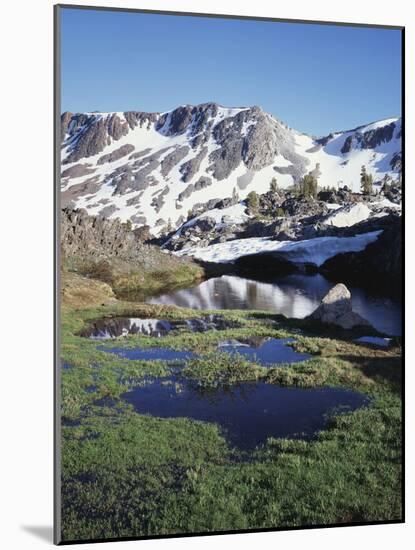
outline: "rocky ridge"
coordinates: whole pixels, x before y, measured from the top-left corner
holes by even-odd
[[[399,177],[401,158],[401,141],[400,119],[392,119],[360,127],[350,131],[334,133],[322,138],[314,138],[296,131],[258,107],[225,108],[215,103],[197,105],[184,105],[165,113],[124,112],[114,113],[63,113],[61,121],[62,149],[62,206],[84,208],[91,214],[125,221],[129,219],[135,227],[148,225],[154,236],[164,232],[170,227],[177,228],[187,219],[189,212],[195,212],[223,200],[229,200],[236,194],[243,200],[252,189],[261,194],[267,192],[272,177],[277,177],[280,187],[285,189],[297,182],[304,174],[318,170],[320,174],[319,182],[323,187],[337,185],[340,180],[350,186],[358,185],[361,164],[365,164],[378,180],[388,173],[393,180]]]

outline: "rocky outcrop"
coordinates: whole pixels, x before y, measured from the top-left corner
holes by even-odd
[[[353,149],[359,148],[364,149],[369,149],[374,148],[383,143],[388,142],[392,139],[396,126],[394,122],[390,123],[390,124],[377,128],[363,132],[359,128],[352,134],[348,136],[345,140],[341,150],[343,154],[349,153]]]
[[[76,210],[68,208],[61,211],[61,264],[65,271],[69,271],[108,283],[117,292],[141,291],[145,288],[161,288],[168,284],[191,283],[196,278],[202,276],[203,272],[193,261],[162,252],[159,248],[142,242],[149,236],[144,230],[131,230],[130,224],[122,223],[119,219],[107,220],[100,216],[91,216],[83,209]]]
[[[351,283],[369,287],[373,290],[379,289],[399,298],[401,293],[402,283],[402,222],[400,216],[393,214],[371,222],[371,226],[383,229],[382,233],[376,241],[370,244],[362,251],[358,253],[354,252],[339,254],[328,260],[321,266],[321,272],[326,276],[333,279],[344,277]]]
[[[352,310],[351,293],[344,284],[339,283],[330,290],[322,300],[320,306],[307,318],[313,321],[317,321],[324,324],[334,325],[339,326],[344,329],[351,329],[360,326],[370,326],[369,322]]]
[[[65,208],[73,205],[78,198],[84,196],[93,194],[97,192],[100,188],[97,176],[90,178],[81,183],[70,186],[69,188],[61,193],[61,207]]]
[[[108,220],[103,217],[97,217],[88,215],[86,210],[80,209],[79,210],[67,208],[61,211],[61,223],[60,227],[61,237],[61,248],[64,256],[69,256],[82,255],[116,257],[134,258],[139,251],[139,243],[134,234],[126,224],[121,223],[119,219],[113,220]]]
[[[189,146],[181,146],[183,147],[178,147],[164,158],[161,163],[161,172],[163,176],[167,176],[173,168],[173,167],[177,165],[186,157],[190,150]]]
[[[70,148],[70,153],[63,162],[66,164],[98,154],[108,145],[113,141],[117,141],[138,125],[142,127],[145,123],[148,130],[155,123],[159,115],[155,113],[125,112],[121,118],[118,113],[100,114],[74,114],[66,112],[61,115],[61,134],[62,140],[67,136]]]
[[[73,167],[68,168],[62,172],[61,177],[64,178],[75,178],[91,174],[95,172],[95,170],[91,164],[86,163],[84,164],[80,163],[72,166]]]
[[[202,147],[199,153],[193,158],[186,162],[181,165],[180,170],[182,177],[182,181],[186,182],[190,181],[199,170],[201,163],[206,156],[208,151],[207,147]]]
[[[126,144],[108,154],[102,156],[98,159],[97,164],[100,165],[118,160],[123,157],[128,155],[134,151],[135,147],[130,144]]]

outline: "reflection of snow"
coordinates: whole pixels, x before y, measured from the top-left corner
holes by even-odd
[[[318,306],[321,300],[334,285],[320,274],[310,275],[293,274],[279,279],[272,283],[261,282],[240,277],[226,275],[205,281],[196,286],[151,298],[149,303],[158,303],[202,310],[234,309],[272,311],[292,318],[304,318],[313,312]],[[397,335],[401,333],[401,310],[399,304],[388,299],[370,298],[362,289],[350,287],[353,310],[365,318],[377,329],[388,334]]]
[[[265,283],[234,276],[224,276],[207,280],[195,287],[185,290],[181,290],[150,299],[150,303],[159,303],[197,309],[246,309],[269,310],[281,313],[289,317],[302,318],[311,313],[319,304],[319,298],[313,298],[304,294],[301,289],[289,288],[283,288],[276,284]]]
[[[188,255],[204,261],[220,263],[229,263],[241,257],[258,253],[271,252],[277,252],[287,260],[296,263],[312,263],[318,266],[322,265],[326,260],[338,254],[348,252],[358,252],[364,250],[368,244],[375,241],[382,231],[374,231],[349,237],[320,237],[308,240],[298,241],[276,241],[266,237],[241,239],[219,243],[203,248],[185,248],[175,254],[180,255]]]

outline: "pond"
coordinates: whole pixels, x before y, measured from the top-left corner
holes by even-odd
[[[283,277],[276,278],[269,282],[258,281],[234,275],[225,275],[209,279],[195,286],[160,295],[149,299],[148,303],[173,305],[201,310],[230,309],[255,309],[271,311],[282,314],[290,318],[304,318],[313,312],[318,306],[321,300],[335,284],[319,274],[310,275],[294,274]],[[364,290],[356,287],[349,287],[352,295],[353,309],[372,324],[376,329],[390,335],[401,335],[401,305],[390,298],[371,296]]]
[[[204,332],[208,330],[224,330],[230,328],[238,328],[239,323],[229,321],[218,315],[205,315],[204,317],[198,318],[179,320],[172,320],[148,318],[118,317],[104,318],[93,321],[79,333],[80,336],[98,340],[112,339],[131,334],[139,334],[156,337],[160,337],[165,335],[172,331],[183,330],[189,330],[193,332]]]
[[[163,418],[173,418],[184,417],[200,421],[217,423],[230,444],[244,450],[249,450],[266,442],[267,438],[287,438],[310,439],[319,431],[325,428],[327,423],[327,416],[335,412],[353,411],[369,403],[368,398],[364,395],[350,390],[329,387],[313,389],[285,388],[265,383],[245,383],[223,388],[208,390],[188,381],[174,378],[157,379],[123,394],[122,398],[132,405],[137,412]]]
[[[248,360],[256,362],[264,366],[269,366],[281,363],[293,363],[308,360],[312,355],[297,352],[291,347],[287,345],[295,340],[291,338],[282,339],[270,338],[265,338],[259,339],[251,338],[248,343],[235,340],[225,340],[219,343],[217,349],[222,352],[233,354],[237,353],[245,356]],[[123,358],[134,360],[152,360],[175,361],[185,361],[189,359],[201,357],[191,351],[175,350],[165,347],[135,347],[131,348],[119,347],[115,347],[107,348],[99,345],[98,350],[115,354]]]
[[[256,342],[251,340],[250,344],[234,340],[228,340],[219,343],[218,348],[220,351],[232,354],[236,353],[242,355],[249,360],[257,363],[263,366],[269,366],[280,363],[290,363],[304,361],[310,359],[312,356],[308,354],[296,352],[292,347],[286,344],[294,342],[293,338],[278,339],[274,338],[262,339]]]

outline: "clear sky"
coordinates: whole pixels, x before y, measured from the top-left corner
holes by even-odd
[[[399,30],[209,18],[63,8],[62,13],[62,109],[73,112],[92,111],[167,111],[183,104],[195,104],[213,101],[229,107],[258,105],[295,129],[315,135],[323,135],[332,131],[349,129],[368,122],[400,115],[401,95],[401,39]]]

